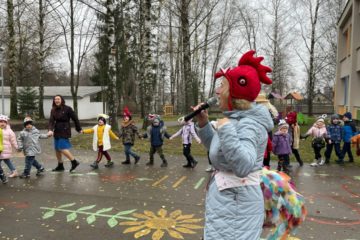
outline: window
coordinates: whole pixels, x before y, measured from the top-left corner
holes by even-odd
[[[347,30],[346,30],[344,34],[346,39],[346,55],[349,56],[351,55],[351,37],[352,29],[352,25],[350,24]]]

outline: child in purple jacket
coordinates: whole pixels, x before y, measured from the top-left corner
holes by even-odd
[[[277,169],[278,171],[282,171],[288,174],[290,173],[289,164],[289,155],[290,155],[292,151],[291,146],[292,141],[291,136],[288,132],[289,126],[284,120],[280,120],[278,130],[273,136],[272,143],[272,150],[274,154],[278,156],[278,165]]]
[[[195,160],[191,154],[191,149],[192,137],[194,137],[198,143],[201,143],[201,141],[197,134],[196,135],[194,124],[190,119],[189,121],[185,122],[184,121],[184,126],[177,132],[170,137],[170,140],[180,135],[182,136],[183,148],[183,154],[186,158],[187,162],[188,163],[182,166],[185,168],[193,168],[197,165],[197,161]]]

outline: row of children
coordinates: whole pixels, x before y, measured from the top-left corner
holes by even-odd
[[[41,175],[41,173],[45,171],[45,168],[36,160],[35,156],[41,151],[40,148],[39,139],[43,138],[47,138],[50,136],[47,134],[41,134],[37,128],[33,126],[33,121],[30,117],[26,117],[23,122],[24,128],[20,133],[17,139],[15,134],[12,130],[9,124],[9,118],[5,115],[0,115],[0,178],[2,183],[6,183],[8,180],[1,166],[1,162],[4,161],[7,165],[11,172],[8,177],[17,177],[18,175],[17,171],[14,165],[11,160],[12,154],[12,148],[16,149],[23,152],[25,156],[25,167],[23,172],[20,176],[20,178],[26,178],[30,176],[30,170],[33,165],[37,170],[36,175]]]
[[[197,162],[191,154],[191,150],[192,138],[194,137],[199,144],[200,140],[195,131],[194,124],[191,120],[184,123],[182,128],[177,132],[171,136],[167,132],[164,124],[159,115],[153,114],[149,114],[146,120],[151,123],[147,128],[145,134],[140,134],[132,118],[131,113],[126,106],[123,112],[123,120],[121,124],[120,134],[118,138],[112,131],[110,126],[106,124],[107,115],[102,114],[98,116],[98,124],[92,128],[83,130],[82,133],[89,134],[93,134],[93,149],[99,153],[94,163],[90,165],[92,168],[97,169],[103,155],[105,156],[108,162],[105,166],[108,167],[113,165],[111,158],[107,151],[111,148],[110,143],[110,137],[118,140],[122,137],[122,142],[124,146],[125,160],[121,164],[130,164],[130,158],[133,157],[135,165],[139,162],[140,156],[131,150],[134,144],[136,135],[141,139],[148,138],[150,142],[149,161],[145,164],[151,167],[154,163],[154,154],[158,153],[162,161],[161,167],[167,167],[168,163],[164,155],[162,147],[164,143],[164,138],[172,139],[178,136],[182,135],[183,153],[186,158],[187,162],[183,167],[188,168],[193,168],[196,166]]]
[[[118,136],[111,130],[111,126],[107,124],[108,115],[100,114],[97,119],[98,123],[92,128],[81,130],[82,134],[93,134],[93,148],[97,153],[97,158],[90,166],[94,169],[98,169],[101,160],[104,155],[107,160],[105,167],[110,167],[114,164],[108,152],[111,148],[110,139],[120,140],[121,137],[124,148],[125,160],[121,164],[130,164],[130,157],[134,157],[135,165],[140,161],[140,156],[131,150],[134,144],[136,134],[140,139],[149,138],[150,143],[149,160],[146,165],[151,167],[154,163],[154,153],[158,153],[162,161],[161,167],[167,167],[168,163],[164,156],[162,146],[164,142],[164,138],[172,139],[178,136],[182,136],[183,149],[183,153],[186,158],[187,162],[183,167],[188,168],[193,168],[198,164],[191,154],[191,146],[193,136],[199,144],[200,140],[195,131],[194,124],[191,120],[183,123],[183,127],[177,132],[171,136],[167,132],[164,124],[159,115],[153,114],[148,115],[147,120],[151,123],[147,128],[144,134],[139,133],[134,121],[128,108],[125,108],[121,125],[120,135]],[[38,140],[41,138],[47,138],[51,135],[45,134],[40,134],[39,130],[34,127],[32,119],[28,117],[24,119],[24,130],[20,134],[17,140],[15,134],[11,129],[8,123],[8,117],[4,115],[0,115],[0,177],[3,183],[7,183],[7,179],[1,167],[1,162],[4,161],[8,166],[11,172],[8,177],[16,177],[18,174],[14,165],[10,159],[12,156],[12,147],[25,153],[25,168],[23,174],[20,175],[21,178],[29,178],[31,166],[36,167],[38,176],[44,171],[44,167],[35,159],[35,155],[40,153],[40,145]]]
[[[339,114],[333,114],[331,117],[330,124],[326,126],[325,121],[326,115],[320,116],[309,130],[303,135],[300,134],[300,128],[296,121],[296,112],[291,112],[286,116],[285,120],[280,120],[278,128],[273,137],[271,144],[267,144],[272,148],[267,150],[272,151],[278,158],[278,169],[283,171],[289,174],[291,166],[289,159],[289,155],[293,152],[300,166],[304,165],[303,164],[298,151],[300,139],[305,139],[311,135],[312,139],[311,145],[314,151],[315,160],[309,165],[315,167],[330,163],[331,154],[334,148],[338,158],[335,162],[343,165],[346,154],[348,154],[349,162],[353,162],[354,160],[351,150],[351,138],[356,134],[356,128],[350,112],[346,112],[340,120]],[[325,154],[324,152],[325,158],[322,157],[321,150],[326,147]],[[341,142],[344,142],[341,150]]]

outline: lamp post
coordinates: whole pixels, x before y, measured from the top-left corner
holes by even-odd
[[[1,46],[0,49],[0,60],[1,68],[0,66],[1,80],[1,88],[2,104],[2,114],[5,114],[4,103],[4,83],[3,66],[3,54],[4,50]]]

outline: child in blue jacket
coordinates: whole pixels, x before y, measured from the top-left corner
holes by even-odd
[[[354,123],[352,120],[352,115],[350,112],[346,112],[343,116],[344,125],[343,128],[343,140],[344,142],[342,150],[342,156],[344,160],[346,153],[348,154],[349,158],[349,162],[354,162],[354,159],[351,150],[351,139],[354,135],[356,131],[356,128]],[[341,160],[340,160],[336,162],[340,164],[341,164],[345,161]]]
[[[339,124],[341,123],[340,118],[338,114],[333,114],[330,121],[330,125],[327,126],[327,135],[328,133],[327,139],[326,150],[324,156],[325,154],[325,164],[329,164],[330,163],[330,159],[333,148],[335,149],[336,156],[338,157],[338,162],[343,161],[343,157],[340,144],[343,138],[343,127]]]

